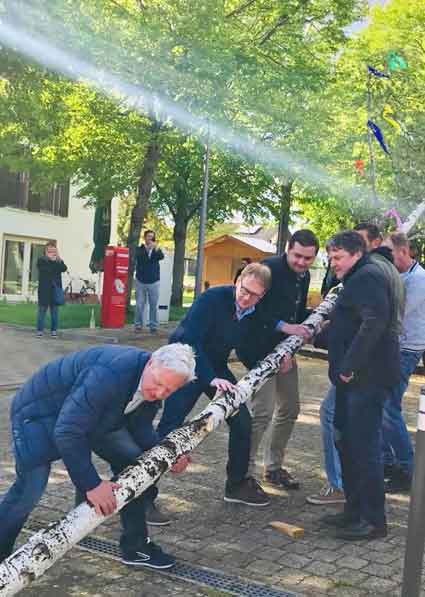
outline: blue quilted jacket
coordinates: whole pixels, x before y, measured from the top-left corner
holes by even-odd
[[[27,470],[62,458],[73,482],[84,493],[97,486],[101,480],[91,461],[91,439],[121,427],[124,423],[124,410],[138,388],[142,371],[150,357],[150,353],[131,347],[106,345],[95,347],[69,354],[51,362],[39,369],[15,395],[11,408],[11,419],[13,440],[18,467]]]

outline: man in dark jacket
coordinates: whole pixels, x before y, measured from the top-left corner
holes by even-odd
[[[299,230],[293,234],[289,242],[287,253],[282,256],[272,256],[262,262],[269,267],[272,273],[272,282],[270,290],[259,306],[259,315],[273,332],[269,334],[262,334],[256,338],[255,342],[245,343],[238,352],[243,363],[250,368],[272,351],[278,343],[290,335],[301,335],[306,339],[310,337],[308,330],[300,324],[308,315],[306,307],[310,276],[308,269],[312,264],[318,252],[319,244],[314,234],[308,230]],[[288,363],[283,363],[280,372],[265,384],[255,395],[252,402],[253,415],[249,471],[251,475],[255,475],[255,461],[258,449],[266,429],[270,424],[270,437],[265,451],[264,466],[264,479],[271,484],[289,489],[298,489],[299,482],[282,466],[286,448],[299,412],[298,370],[294,359],[292,368],[288,371]]]
[[[79,351],[50,362],[34,374],[15,395],[11,407],[12,438],[16,462],[16,480],[0,502],[0,562],[12,552],[15,540],[29,515],[40,499],[47,484],[52,461],[62,459],[74,484],[99,514],[111,515],[117,506],[114,494],[115,483],[101,479],[91,461],[91,452],[95,451],[110,463],[115,474],[133,462],[147,446],[142,446],[144,440],[140,437],[144,423],[143,404],[164,399],[178,388],[193,379],[195,364],[192,348],[179,344],[171,344],[151,354],[133,347],[115,346],[102,346]],[[123,527],[121,545],[124,563],[155,568],[169,568],[175,561],[148,539],[144,516],[143,499],[137,498],[121,510]],[[134,433],[129,432],[136,421],[138,425]],[[148,428],[146,441],[150,441],[151,434]]]
[[[136,253],[136,285],[135,289],[136,299],[135,322],[134,323],[136,331],[140,331],[143,326],[145,306],[148,301],[149,304],[149,326],[151,333],[156,333],[158,326],[157,310],[159,298],[160,286],[160,267],[159,262],[164,259],[164,254],[157,245],[154,230],[146,230],[144,234],[144,244],[137,248]]]
[[[164,410],[158,429],[160,436],[164,436],[182,424],[203,392],[212,398],[217,390],[231,390],[236,382],[235,378],[227,364],[230,351],[247,343],[256,342],[257,338],[265,332],[256,316],[256,306],[262,299],[270,284],[270,271],[266,266],[256,263],[252,263],[244,268],[235,285],[213,287],[199,296],[170,338],[170,342],[184,342],[193,346],[196,354],[196,369],[197,379],[171,396],[165,405]],[[250,446],[251,420],[247,406],[243,404],[238,413],[227,421],[230,429],[229,442],[229,456],[224,500],[254,506],[265,506],[269,504],[268,498],[254,479],[247,476]]]
[[[348,540],[370,539],[387,536],[383,469],[381,453],[382,431],[382,409],[390,388],[398,382],[400,373],[398,336],[396,330],[395,296],[389,280],[367,254],[363,238],[356,231],[346,231],[335,235],[329,242],[332,269],[344,285],[330,319],[328,347],[330,381],[336,387],[335,436],[341,460],[343,484],[346,497],[344,513],[324,517],[322,522],[338,528],[337,537]]]

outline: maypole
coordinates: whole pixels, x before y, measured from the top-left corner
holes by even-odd
[[[284,355],[294,355],[303,346],[303,339],[298,336],[290,336],[253,369],[240,379],[234,391],[218,392],[216,397],[198,416],[182,427],[169,434],[161,443],[145,453],[138,459],[136,464],[125,469],[116,480],[121,486],[116,492],[118,511],[157,481],[176,461],[179,456],[189,453],[226,419],[231,416],[278,371]],[[73,510],[62,519],[51,524],[31,537],[28,542],[5,560],[0,566],[0,597],[8,597],[14,595],[39,577],[70,549],[103,522],[108,517],[97,515],[92,507],[85,502]],[[334,307],[337,297],[337,292],[331,292],[306,320],[303,324],[309,328],[313,335],[317,334],[322,323]]]

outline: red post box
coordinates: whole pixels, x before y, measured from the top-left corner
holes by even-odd
[[[128,280],[129,254],[129,248],[113,246],[107,246],[105,250],[104,265],[104,270],[101,312],[101,323],[102,327],[111,328],[123,327],[125,322],[126,302],[126,295]]]

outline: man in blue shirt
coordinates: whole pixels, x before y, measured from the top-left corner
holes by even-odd
[[[154,230],[146,230],[144,234],[144,244],[137,248],[136,253],[136,282],[135,291],[136,297],[135,324],[135,330],[139,331],[143,328],[145,306],[148,301],[149,305],[149,327],[152,334],[156,333],[158,326],[157,310],[159,298],[160,286],[160,267],[159,262],[164,259],[164,254],[157,245]]]
[[[230,352],[248,343],[255,343],[260,335],[269,333],[265,324],[261,324],[256,314],[256,306],[268,290],[270,283],[270,271],[268,267],[254,262],[243,269],[235,285],[212,287],[197,298],[170,338],[170,342],[182,342],[192,345],[196,354],[196,380],[177,391],[167,402],[158,428],[160,436],[164,436],[182,424],[203,392],[212,398],[217,390],[232,390],[236,381],[227,364]],[[236,415],[227,420],[230,429],[229,442],[229,456],[224,500],[254,506],[265,506],[269,504],[268,498],[256,481],[247,475],[250,449],[251,419],[245,403]]]
[[[192,349],[181,344],[170,344],[151,354],[133,347],[117,346],[101,346],[75,352],[55,360],[42,367],[19,389],[12,402],[11,409],[12,438],[16,463],[16,480],[0,502],[0,562],[12,553],[15,540],[31,512],[40,499],[47,484],[52,462],[62,459],[76,488],[95,509],[99,515],[111,515],[117,507],[113,489],[117,483],[101,479],[91,461],[92,450],[110,463],[113,473],[117,474],[135,460],[148,446],[142,442],[151,442],[152,434],[150,429],[151,415],[142,411],[143,404],[165,399],[177,389],[194,378],[195,361]],[[129,502],[121,511],[123,531],[120,543],[125,564],[157,568],[168,568],[174,564],[174,559],[149,540],[145,524],[143,496]],[[147,437],[140,437],[145,427]]]

